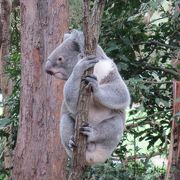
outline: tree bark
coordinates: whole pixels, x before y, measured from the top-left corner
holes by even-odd
[[[177,118],[173,120],[172,124],[171,141],[169,152],[168,165],[167,169],[166,178],[164,179],[168,180],[169,178],[173,180],[178,180],[180,176],[180,161],[179,163],[180,155],[180,124],[175,121],[179,121],[180,119],[178,116]],[[176,102],[177,99],[180,98],[180,82],[176,81],[174,81],[173,88],[174,95],[174,99],[173,114],[175,115],[180,112],[180,102]]]
[[[1,35],[0,39],[0,88],[2,92],[4,106],[3,107],[3,115],[4,117],[8,117],[10,116],[8,108],[6,104],[5,103],[6,99],[11,95],[12,91],[12,82],[7,76],[5,73],[5,71],[7,64],[9,52],[10,44],[10,20],[11,6],[10,1],[4,0],[0,0],[0,25],[1,23],[0,31]]]
[[[64,33],[67,29],[68,25],[68,5],[66,0],[20,0],[21,14],[21,21],[22,25],[21,30],[21,44],[22,58],[21,62],[22,70],[21,76],[22,78],[21,82],[22,86],[21,88],[20,115],[19,131],[15,151],[13,175],[13,180],[52,180],[65,179],[66,175],[65,171],[66,165],[66,157],[65,152],[60,142],[59,130],[60,108],[63,97],[62,93],[63,91],[63,81],[57,80],[53,77],[47,75],[44,70],[44,64],[49,54],[57,45],[62,39]]]
[[[82,125],[82,123],[87,122],[88,122],[88,118],[89,102],[91,94],[91,91],[86,88],[84,83],[82,80],[80,87],[80,91],[77,109],[77,113],[75,127],[75,140],[77,147],[78,148],[74,148],[73,155],[73,162],[72,171],[69,178],[71,180],[81,180],[84,172],[86,168],[86,140],[87,138],[81,134],[80,134],[79,130]],[[85,39],[84,45],[85,44],[84,52],[85,56],[96,54],[96,50],[99,37],[100,30],[101,24],[101,20],[104,8],[105,2],[105,0],[99,0],[95,1],[95,3],[93,9],[90,8],[90,0],[83,0],[83,31]],[[84,73],[84,76],[88,75],[93,73],[93,68],[91,68]],[[92,14],[91,12],[92,9]]]
[[[10,23],[11,6],[11,2],[7,0],[0,0],[0,88],[2,93],[3,99],[3,117],[8,118],[10,117],[10,112],[7,104],[6,103],[7,100],[12,93],[13,85],[13,83],[11,79],[10,80],[6,73],[7,62],[9,61],[8,57],[10,52],[9,53],[10,45],[10,27],[11,21]],[[5,140],[4,141],[4,151],[3,155],[4,161],[4,168],[11,170],[9,171],[11,174],[12,162],[12,149],[11,149],[9,144],[11,144],[11,136],[9,132],[9,137]],[[11,129],[11,125],[9,125],[9,129]],[[6,178],[8,179],[8,175]]]

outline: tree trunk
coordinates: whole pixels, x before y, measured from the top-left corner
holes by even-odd
[[[5,103],[6,99],[11,95],[12,91],[12,82],[7,76],[5,73],[5,69],[6,69],[9,52],[10,44],[10,20],[11,6],[10,1],[4,0],[0,0],[0,22],[1,20],[0,26],[1,24],[0,31],[0,70],[0,88],[2,92],[3,100],[4,105],[3,112],[4,117],[9,117],[9,112],[8,108]]]
[[[171,141],[170,147],[169,154],[168,164],[166,178],[164,179],[168,180],[169,178],[173,180],[178,180],[180,176],[180,161],[179,163],[180,155],[180,124],[176,122],[177,120],[178,122],[180,118],[178,117],[177,116],[176,120],[174,119],[172,123]],[[176,81],[174,81],[173,88],[174,95],[174,99],[173,114],[175,115],[180,112],[180,102],[176,102],[177,99],[180,98],[180,82]]]
[[[22,78],[20,118],[19,129],[15,153],[13,175],[13,180],[61,180],[65,179],[66,156],[63,148],[60,142],[59,130],[60,108],[63,97],[62,93],[63,87],[63,82],[47,75],[44,70],[44,65],[48,55],[57,45],[62,39],[64,33],[67,29],[68,21],[68,6],[66,0],[20,0],[21,12],[21,21],[22,25],[21,30],[21,41],[22,59],[21,64],[22,68],[22,72],[21,76]]]
[[[13,84],[11,79],[9,79],[6,73],[5,73],[7,65],[7,61],[9,61],[8,56],[9,56],[10,42],[10,21],[11,5],[11,1],[4,0],[0,0],[0,87],[3,98],[3,115],[5,118],[9,118],[10,117],[10,113],[7,104],[6,106],[6,101],[7,99],[12,93]],[[3,155],[4,161],[4,168],[7,169],[11,169],[12,167],[12,149],[11,149],[9,144],[11,143],[11,136],[9,133],[9,137],[5,140],[4,141],[4,151]],[[9,125],[9,129],[11,129],[11,125]]]

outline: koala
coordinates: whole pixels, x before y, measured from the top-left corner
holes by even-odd
[[[83,79],[92,91],[90,99],[88,122],[80,127],[80,132],[87,137],[86,159],[87,165],[92,165],[105,162],[111,154],[118,144],[122,136],[125,125],[125,111],[130,103],[130,95],[128,89],[119,72],[113,60],[108,57],[99,45],[97,47],[96,54],[85,58],[83,54],[84,50],[84,36],[82,31],[74,30],[70,33],[65,34],[63,42],[50,54],[44,68],[48,74],[53,75],[58,78],[66,81],[64,87],[64,101],[61,110],[60,133],[62,143],[69,157],[72,157],[72,150],[75,144],[74,140],[73,140],[75,128],[75,118],[77,111],[77,106],[81,80]],[[93,74],[83,77],[84,70],[94,67]]]

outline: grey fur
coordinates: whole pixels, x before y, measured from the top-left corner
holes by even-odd
[[[88,142],[86,154],[86,158],[87,164],[95,164],[104,162],[111,154],[119,142],[123,133],[125,121],[125,111],[130,102],[130,97],[128,89],[121,77],[114,62],[106,55],[100,46],[97,47],[96,56],[90,56],[82,59],[84,47],[84,37],[82,32],[74,30],[70,33],[65,35],[63,43],[54,50],[50,55],[46,63],[45,68],[48,73],[66,81],[64,88],[64,100],[61,111],[60,133],[62,142],[69,156],[72,157],[72,147],[74,143],[72,139],[74,132],[75,117],[77,110],[77,103],[78,101],[80,84],[82,76],[85,70],[91,67],[95,66],[94,71],[94,75],[86,77],[84,79],[88,86],[92,87],[92,95],[90,100],[89,119],[88,124],[84,124],[80,129],[81,133],[88,137]]]

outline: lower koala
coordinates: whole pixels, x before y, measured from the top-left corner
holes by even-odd
[[[81,81],[84,71],[94,66],[94,71],[92,75],[84,77],[84,79],[88,87],[91,87],[92,91],[90,101],[88,123],[81,126],[80,132],[87,137],[86,163],[91,165],[105,162],[111,154],[118,144],[122,136],[125,125],[125,111],[130,103],[130,95],[127,87],[119,73],[115,63],[107,56],[99,45],[97,46],[96,55],[83,58],[82,57],[84,49],[84,34],[80,31],[74,30],[70,33],[64,35],[64,40],[50,55],[45,65],[46,72],[60,79],[66,80],[64,88],[64,100],[61,111],[60,132],[62,142],[68,155],[72,158],[72,148],[74,144],[73,138],[74,134],[75,118],[77,111],[77,106]]]

